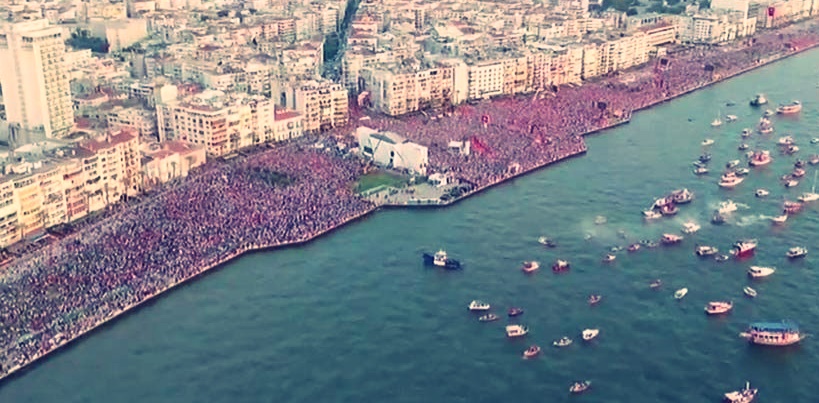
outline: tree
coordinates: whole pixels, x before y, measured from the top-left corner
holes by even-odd
[[[71,36],[66,42],[72,47],[76,49],[89,49],[97,53],[108,53],[110,45],[107,40],[91,36],[88,30],[77,28],[71,35]]]
[[[626,12],[626,15],[629,16],[637,15],[638,14],[638,10],[637,9],[632,7],[633,8],[629,8]]]

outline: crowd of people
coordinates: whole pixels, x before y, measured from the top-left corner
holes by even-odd
[[[211,162],[205,169],[143,201],[84,228],[0,269],[0,378],[136,304],[249,249],[304,241],[374,209],[373,204],[353,193],[353,184],[364,169],[363,162],[310,146],[307,139],[277,148],[249,153],[227,161]],[[586,150],[582,135],[629,119],[632,112],[731,75],[772,58],[819,43],[819,33],[810,25],[758,36],[753,40],[714,49],[692,50],[669,54],[658,64],[589,82],[584,85],[545,89],[532,96],[521,96],[454,107],[440,120],[421,115],[397,119],[374,116],[367,125],[392,130],[430,148],[430,171],[448,173],[479,188]],[[450,140],[471,143],[469,156],[449,149]]]

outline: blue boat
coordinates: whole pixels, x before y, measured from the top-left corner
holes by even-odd
[[[446,251],[440,250],[433,255],[426,253],[423,254],[424,262],[425,264],[452,270],[459,269],[461,268],[461,264],[458,260],[452,259],[448,257]]]

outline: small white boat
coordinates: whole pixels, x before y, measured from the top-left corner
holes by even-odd
[[[792,136],[784,136],[780,138],[779,138],[777,143],[780,145],[791,145],[795,142]]]
[[[511,338],[525,336],[529,331],[528,327],[522,325],[516,324],[506,326],[506,331],[507,337]]]
[[[683,225],[682,232],[686,234],[691,234],[695,233],[700,230],[701,226],[693,222],[689,221],[690,222],[687,222]]]
[[[702,146],[709,146],[713,144],[714,144],[715,141],[712,139],[704,139],[701,143]]]
[[[705,312],[709,315],[715,315],[727,313],[731,310],[733,306],[733,302],[717,301],[713,301],[708,303],[705,308]]]
[[[725,392],[723,401],[727,403],[748,403],[752,402],[758,393],[758,388],[751,389],[749,382],[746,382],[745,388],[739,391],[734,391],[726,393]]]
[[[588,299],[588,302],[590,305],[594,305],[600,302],[602,298],[602,296],[600,295],[590,295]]]
[[[599,333],[599,329],[586,329],[582,331],[582,336],[583,340],[588,341],[589,341],[597,337]]]
[[[719,186],[723,188],[732,188],[743,182],[744,178],[736,175],[736,172],[730,171],[723,175],[718,183]]]
[[[799,258],[806,256],[808,252],[807,248],[799,246],[794,247],[790,248],[786,254],[787,257],[792,259]]]
[[[479,300],[474,300],[469,304],[468,309],[471,311],[487,311],[491,308],[490,304],[483,302]]]
[[[602,225],[607,223],[607,219],[605,216],[599,215],[595,217],[594,224],[598,225]]]
[[[727,169],[731,169],[738,166],[740,164],[740,160],[737,159],[733,160],[732,160],[725,164]]]
[[[738,207],[735,202],[731,200],[727,200],[720,203],[718,208],[718,212],[721,214],[727,214],[735,211],[739,208]]]
[[[553,345],[557,347],[566,347],[572,344],[574,342],[568,337],[562,337],[562,338],[553,342]]]
[[[643,211],[644,218],[648,220],[657,219],[662,217],[662,215],[660,212],[653,210],[645,210],[647,211]]]
[[[810,142],[812,144],[819,144],[819,138],[812,138]]]
[[[767,190],[762,188],[756,190],[755,195],[756,197],[760,197],[760,198],[768,196],[771,193]]]
[[[755,278],[761,278],[769,276],[775,273],[776,269],[772,267],[750,266],[748,273],[750,277]]]
[[[811,192],[805,192],[797,199],[802,202],[810,202],[814,201],[819,200],[819,193],[816,193],[816,187],[817,173],[819,173],[819,170],[815,170],[814,179],[812,187]]]
[[[531,273],[539,269],[539,263],[536,261],[527,261],[523,263],[522,271],[526,273]]]
[[[724,262],[730,259],[729,255],[721,254],[723,255],[716,255],[714,258],[715,261],[720,262]]]
[[[774,224],[783,224],[786,222],[788,218],[788,213],[787,215],[786,213],[779,216],[772,217],[771,220]]]
[[[734,171],[736,175],[740,176],[744,176],[749,174],[750,172],[751,171],[747,168],[738,168]]]
[[[785,181],[784,185],[786,188],[790,188],[798,186],[799,183],[800,182],[794,179],[790,179],[790,180]]]
[[[703,166],[704,167],[698,167],[693,170],[693,173],[696,175],[703,175],[708,173],[709,172],[708,168]]]
[[[722,125],[723,123],[720,118],[716,117],[711,123],[711,126],[714,127],[718,127]]]
[[[757,295],[757,291],[752,288],[748,286],[747,286],[743,288],[743,293],[747,296],[753,298],[755,298]]]
[[[482,315],[477,319],[481,322],[491,322],[495,321],[499,319],[499,316],[495,314],[489,313],[490,314]]]
[[[674,298],[678,300],[680,300],[686,296],[688,292],[688,289],[686,288],[681,288],[674,293]]]
[[[800,150],[798,146],[794,145],[789,145],[784,151],[786,154],[791,155],[796,153]]]
[[[575,393],[575,394],[584,392],[589,389],[590,385],[591,385],[591,381],[585,380],[587,381],[579,381],[572,384],[569,390],[571,393]]]
[[[776,113],[772,110],[768,109],[764,111],[763,116],[763,117],[767,118],[770,117],[771,117]]]
[[[681,242],[684,238],[681,236],[673,234],[663,234],[660,240],[662,244],[667,245],[675,244]]]
[[[752,131],[750,128],[744,128],[741,133],[741,137],[743,138],[747,138],[751,136],[753,132]]]
[[[544,246],[548,247],[552,247],[556,246],[553,240],[545,236],[542,236],[538,238],[538,243]]]
[[[532,345],[524,351],[523,356],[526,360],[527,359],[533,358],[540,354],[542,348],[536,345]]]
[[[732,115],[728,114],[730,115],[726,115],[726,121],[729,122],[734,122],[738,120],[738,118],[736,115]]]
[[[706,245],[696,246],[695,253],[699,256],[710,256],[714,255],[718,253],[718,249],[715,247]]]
[[[603,257],[602,261],[607,263],[612,262],[616,259],[616,255],[612,254],[607,254]]]

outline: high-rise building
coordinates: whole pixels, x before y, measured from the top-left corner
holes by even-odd
[[[0,85],[2,85],[7,117],[9,123],[19,123],[23,133],[40,133],[50,138],[67,136],[73,124],[72,102],[70,93],[69,78],[64,63],[65,45],[61,27],[49,26],[48,20],[39,20],[1,23],[0,31]]]

